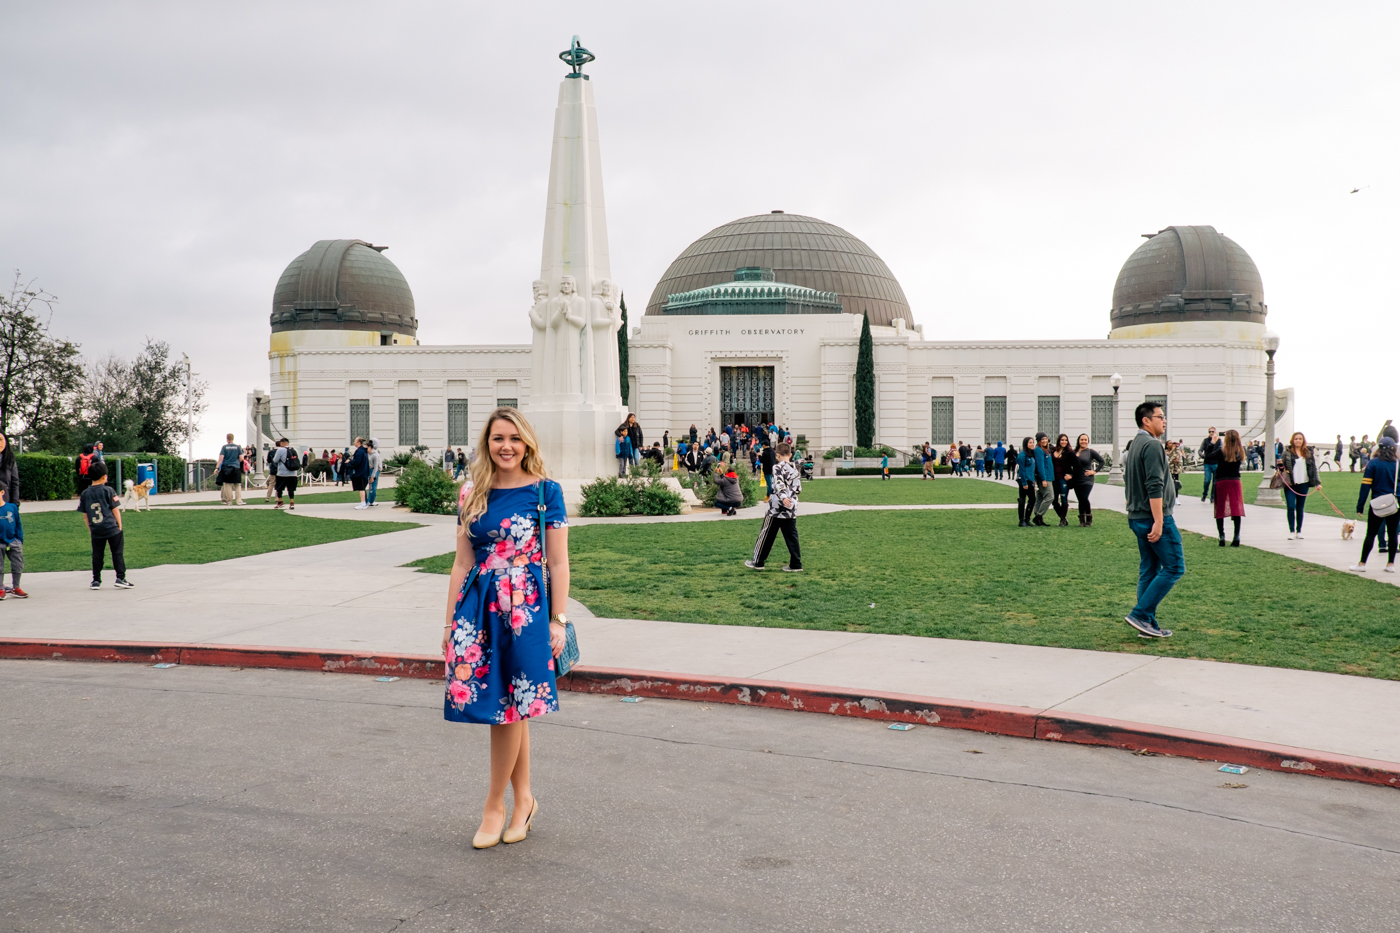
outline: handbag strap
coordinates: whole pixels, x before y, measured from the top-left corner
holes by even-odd
[[[538,532],[541,554],[542,574],[544,582],[543,591],[543,601],[547,620],[552,620],[552,613],[550,612],[548,564],[546,542],[546,517],[545,486],[546,480],[542,478],[537,484],[538,492]]]

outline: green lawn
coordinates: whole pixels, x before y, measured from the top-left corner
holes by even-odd
[[[1177,634],[1169,640],[1143,640],[1122,621],[1134,600],[1138,558],[1135,540],[1122,520],[1081,528],[1018,529],[1010,512],[958,511],[832,513],[800,519],[805,571],[799,576],[778,571],[787,556],[780,539],[763,574],[743,567],[759,523],[735,520],[704,523],[582,526],[570,533],[572,594],[600,616],[686,622],[889,633],[1186,657],[1400,679],[1400,589],[1248,547],[1219,549],[1214,540],[1186,533],[1187,575],[1163,604],[1158,617]],[[416,563],[427,571],[448,572],[451,554]]]
[[[1322,485],[1321,493],[1325,493],[1346,517],[1353,518],[1362,475],[1359,471],[1355,473],[1343,472],[1319,472],[1319,479]],[[1309,493],[1306,505],[1306,513],[1324,514],[1336,517],[1336,513],[1316,489]],[[1193,495],[1199,499],[1203,486],[1203,472],[1182,474],[1182,496]],[[1243,473],[1243,493],[1245,504],[1255,504],[1262,473]]]
[[[156,510],[150,513],[123,514],[125,558],[129,568],[142,568],[162,564],[202,563],[421,527],[415,523],[321,519],[267,510]],[[46,512],[23,515],[25,572],[34,572],[90,569],[91,563],[90,536],[80,515],[75,512]]]
[[[888,505],[951,503],[1015,503],[1017,496],[1017,488],[991,482],[943,475],[932,481],[914,477],[893,478],[887,481],[878,477],[828,478],[803,481],[801,501],[853,505],[879,504]]]

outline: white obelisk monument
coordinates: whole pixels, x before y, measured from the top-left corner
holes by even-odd
[[[616,475],[614,431],[628,415],[621,398],[617,331],[621,325],[620,290],[611,279],[596,112],[592,84],[581,67],[594,58],[574,37],[570,50],[559,55],[573,70],[561,81],[555,117],[540,275],[533,283],[534,301],[529,314],[533,339],[530,395],[524,409],[537,434],[549,474],[561,483],[571,512],[578,507],[581,486],[603,476]]]

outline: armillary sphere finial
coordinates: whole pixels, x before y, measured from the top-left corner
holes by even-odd
[[[595,60],[595,56],[580,44],[579,37],[575,35],[568,50],[559,53],[559,58],[571,67],[572,73],[566,77],[572,78],[585,77],[582,73],[582,66]]]

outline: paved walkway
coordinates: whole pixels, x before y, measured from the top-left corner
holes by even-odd
[[[1350,676],[1150,656],[913,637],[597,618],[571,599],[586,666],[766,680],[947,698],[1117,719],[1400,763],[1400,683]],[[351,504],[305,505],[297,512],[312,516],[421,522],[417,529],[200,565],[166,565],[132,572],[138,589],[88,591],[85,571],[25,575],[31,599],[0,604],[0,636],[7,638],[152,641],[175,645],[203,644],[256,645],[366,653],[436,654],[447,595],[447,578],[401,567],[406,562],[452,550],[456,523],[451,516],[418,516],[387,508],[358,511]],[[1291,543],[1275,532],[1283,516],[1260,506],[1250,509],[1245,540],[1284,553],[1296,542],[1301,557],[1332,565],[1349,558],[1324,534]],[[1179,511],[1182,526],[1195,531],[1205,506],[1188,500]],[[648,521],[716,521],[716,512],[702,512]],[[1096,504],[1106,508],[1116,497],[1104,486]],[[839,511],[843,506],[812,505],[804,513]],[[1311,515],[1320,532],[1327,520]]]

